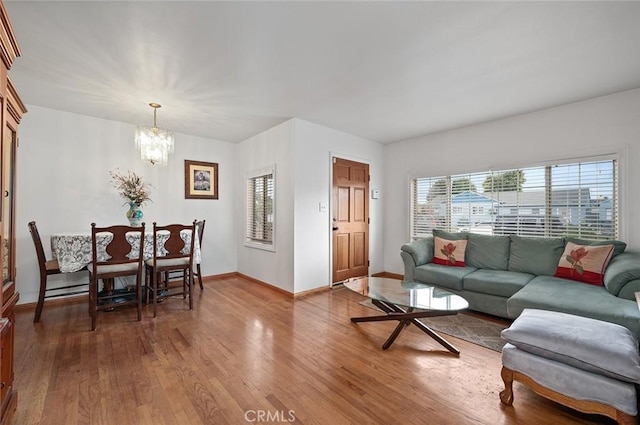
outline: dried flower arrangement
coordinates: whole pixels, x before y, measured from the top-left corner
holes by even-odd
[[[119,192],[121,197],[128,200],[125,204],[133,204],[140,206],[147,202],[152,202],[149,196],[150,194],[151,185],[143,180],[142,178],[134,172],[129,171],[125,174],[120,173],[119,169],[110,172],[111,178],[113,185]]]

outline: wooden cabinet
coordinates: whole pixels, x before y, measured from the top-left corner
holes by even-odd
[[[8,77],[8,72],[16,57],[20,56],[20,51],[4,5],[0,0],[0,146],[0,269],[2,273],[2,289],[0,293],[1,318],[0,345],[0,425],[8,424],[17,405],[17,392],[14,386],[13,349],[15,322],[14,308],[19,297],[15,284],[16,267],[16,162],[18,143],[18,126],[22,117],[26,110]]]

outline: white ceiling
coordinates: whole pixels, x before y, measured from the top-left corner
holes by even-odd
[[[22,52],[9,73],[24,103],[145,126],[153,122],[149,102],[162,103],[157,124],[172,131],[232,142],[241,141],[290,118],[297,117],[375,141],[389,143],[426,134],[528,112],[640,87],[640,2],[351,2],[69,1],[4,1]]]

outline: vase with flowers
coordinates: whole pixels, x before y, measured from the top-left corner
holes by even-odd
[[[126,214],[131,226],[141,226],[143,214],[141,207],[147,202],[151,202],[150,195],[151,185],[143,180],[140,176],[133,172],[129,171],[124,175],[117,169],[110,172],[111,178],[113,185],[119,192],[120,196],[127,201],[122,205],[129,205],[129,209]]]

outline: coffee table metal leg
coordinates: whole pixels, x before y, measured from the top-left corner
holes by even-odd
[[[411,322],[424,332],[430,336],[440,344],[446,348],[451,352],[457,355],[461,354],[460,353],[459,349],[458,349],[437,333],[430,328],[419,321],[415,319],[411,320]]]
[[[386,341],[382,346],[383,351],[384,350],[388,349],[406,326],[412,322],[409,320],[400,320],[399,324],[396,327],[392,333]]]
[[[403,329],[410,324],[413,324],[451,352],[457,355],[461,354],[459,350],[436,332],[421,322],[416,319],[421,318],[436,317],[457,314],[457,311],[446,312],[434,311],[427,312],[421,311],[417,312],[412,307],[405,310],[394,304],[372,299],[372,303],[382,310],[387,315],[373,316],[355,317],[350,319],[352,323],[362,322],[381,321],[398,320],[399,323],[383,345],[381,349],[385,350],[389,348],[397,338]]]

